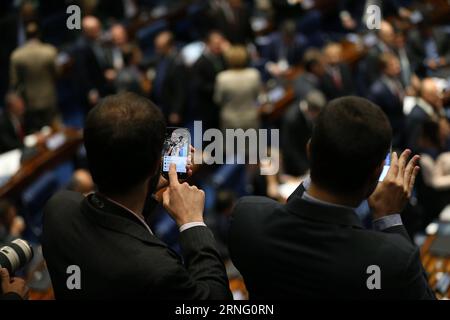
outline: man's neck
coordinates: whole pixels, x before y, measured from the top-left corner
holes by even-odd
[[[146,196],[147,196],[145,188],[140,188],[136,190],[125,195],[105,195],[110,199],[116,202],[131,211],[137,215],[144,220],[143,212],[145,204]]]
[[[352,197],[344,196],[334,194],[324,189],[319,187],[318,185],[311,181],[310,188],[306,191],[310,196],[322,201],[341,206],[351,207],[353,208],[358,207],[362,200]]]

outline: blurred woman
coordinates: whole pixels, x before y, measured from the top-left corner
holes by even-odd
[[[221,107],[220,115],[221,129],[231,128],[232,129],[241,128],[245,130],[249,128],[259,128],[259,114],[257,106],[257,99],[261,89],[262,84],[259,72],[254,68],[248,67],[249,56],[244,46],[231,46],[225,52],[225,59],[229,69],[219,73],[216,79],[214,94],[214,100]]]

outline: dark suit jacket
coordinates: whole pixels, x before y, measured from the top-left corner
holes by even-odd
[[[392,127],[394,133],[393,142],[394,147],[402,147],[403,141],[404,124],[405,120],[405,116],[403,112],[403,100],[391,91],[388,86],[383,79],[384,78],[380,78],[371,86],[369,94],[368,99],[380,106],[388,118]]]
[[[290,45],[286,45],[282,39],[282,35],[278,32],[274,32],[270,37],[270,41],[268,45],[264,47],[261,51],[261,56],[266,59],[273,62],[278,62],[282,57],[280,56],[283,46],[285,51],[287,61],[291,65],[296,65],[300,63],[302,59],[304,53],[308,45],[307,39],[302,35],[297,35],[293,41]]]
[[[281,130],[282,146],[284,170],[287,174],[295,176],[300,176],[306,173],[309,168],[309,163],[306,151],[306,146],[311,136],[312,132],[313,123],[305,117],[303,113],[298,106],[298,104],[294,104],[289,109],[284,116]]]
[[[239,201],[234,210],[230,234],[230,251],[233,262],[242,274],[251,298],[256,299],[276,298],[283,299],[433,299],[434,295],[430,289],[420,261],[419,249],[412,244],[403,226],[398,226],[379,232],[363,229],[360,221],[354,211],[349,209],[324,206],[306,201],[301,198],[304,189],[301,185],[288,200],[285,205],[264,197],[244,197]],[[367,274],[367,268],[372,265],[378,265],[381,271],[381,290],[368,290],[366,283],[371,274]]]
[[[23,142],[22,142],[9,118],[6,114],[1,114],[0,117],[0,153],[6,152],[10,150],[23,147]]]
[[[43,251],[49,270],[57,299],[230,299],[230,293],[224,267],[217,252],[212,234],[207,227],[194,227],[180,233],[180,243],[183,253],[184,265],[180,257],[155,236],[149,233],[142,223],[128,212],[99,195],[91,195],[85,198],[79,193],[64,191],[55,195],[47,204],[44,212]],[[65,284],[69,275],[65,272],[70,265],[78,265],[81,271],[81,290],[69,290]]]
[[[409,50],[414,66],[417,67],[421,65],[426,57],[425,45],[426,41],[418,31],[414,29],[409,35],[408,42]],[[432,37],[436,44],[438,53],[440,57],[445,57],[448,62],[450,59],[450,45],[448,36],[444,33],[437,30],[433,30]]]
[[[420,106],[416,105],[407,116],[405,124],[405,132],[407,133],[408,137],[406,144],[406,147],[410,148],[413,152],[418,151],[418,141],[422,131],[423,125],[426,121],[431,121],[431,118]]]
[[[153,92],[153,97],[158,106],[162,108],[163,113],[168,116],[172,113],[176,113],[182,116],[184,115],[186,105],[187,83],[186,79],[187,77],[187,71],[180,56],[174,53],[164,59],[168,59],[164,74],[159,74],[157,69],[156,77],[154,81],[159,81],[160,76],[162,82],[160,92]],[[157,64],[162,63],[159,60]],[[154,85],[152,89],[156,89]]]
[[[217,128],[219,125],[219,108],[216,104],[213,99],[214,90],[216,77],[218,73],[224,70],[225,64],[222,57],[216,59],[216,63],[214,63],[214,58],[204,53],[200,57],[193,66],[192,71],[192,86],[194,94],[194,115],[195,119],[203,119],[203,128]]]
[[[354,94],[355,92],[352,76],[350,69],[347,64],[340,64],[336,67],[340,70],[339,71],[341,78],[341,85],[338,87],[334,82],[332,76],[328,72],[324,74],[321,80],[321,88],[324,93],[329,100],[340,97]]]

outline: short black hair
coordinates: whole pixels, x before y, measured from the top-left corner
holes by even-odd
[[[374,170],[382,163],[390,149],[392,137],[392,130],[388,120],[381,108],[364,98],[350,96],[331,100],[318,117],[313,131],[310,146],[310,155],[311,177],[312,181],[324,189],[337,194],[346,195],[361,191],[373,174]]]
[[[89,112],[86,120],[84,132],[84,143],[86,150],[88,163],[93,179],[97,186],[99,191],[108,194],[126,193],[139,184],[158,173],[166,126],[164,118],[159,108],[148,99],[133,93],[127,92],[105,97],[100,103]]]

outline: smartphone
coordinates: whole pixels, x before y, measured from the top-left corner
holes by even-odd
[[[384,180],[385,176],[386,176],[388,171],[389,171],[391,158],[391,152],[389,152],[386,157],[385,159],[385,163],[381,174],[379,178],[379,180],[380,182]]]
[[[168,180],[168,175],[170,164],[175,163],[176,165],[176,169],[179,180],[183,180],[187,178],[187,170],[188,158],[191,140],[189,131],[185,128],[169,127],[166,130],[166,134],[162,154],[162,175]]]

